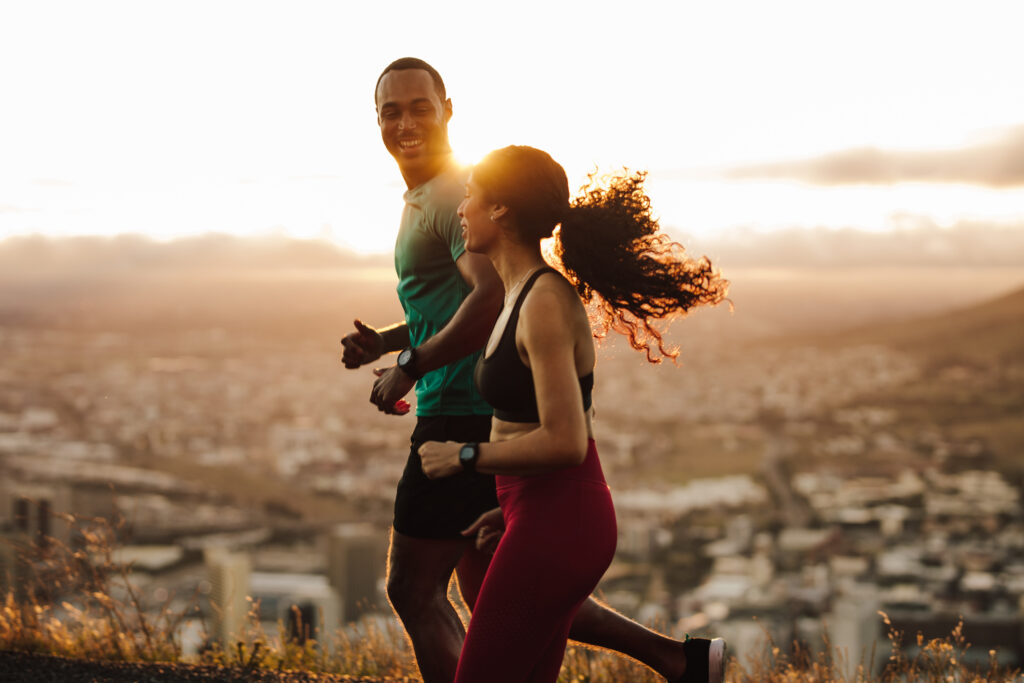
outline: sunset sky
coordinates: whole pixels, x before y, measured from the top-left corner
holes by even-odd
[[[373,85],[382,67],[399,56],[422,56],[442,72],[455,107],[450,134],[457,157],[470,162],[492,148],[514,143],[541,147],[563,162],[575,187],[592,168],[649,168],[649,189],[664,227],[678,235],[704,235],[739,227],[767,231],[796,227],[852,227],[872,231],[975,222],[1024,225],[1024,2],[978,2],[521,2],[496,5],[468,2],[134,2],[9,2],[0,9],[0,236],[140,233],[160,240],[209,232],[323,238],[361,251],[388,252],[393,243],[404,185],[379,137],[372,100]]]

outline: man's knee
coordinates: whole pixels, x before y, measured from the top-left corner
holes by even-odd
[[[432,540],[412,538],[393,532],[391,543],[386,590],[390,602],[404,622],[422,613],[429,613],[445,607],[448,602],[447,592],[452,573],[465,550],[465,542],[461,540]]]
[[[388,599],[396,611],[403,619],[414,618],[424,613],[428,613],[438,605],[440,600],[447,600],[446,582],[442,587],[437,581],[426,580],[414,571],[409,571],[401,566],[392,565],[388,574],[386,588]]]
[[[386,590],[388,598],[393,607],[400,612],[407,610],[416,593],[414,585],[407,573],[395,567],[391,567],[387,577]]]

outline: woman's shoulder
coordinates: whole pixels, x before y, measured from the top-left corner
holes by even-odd
[[[577,348],[583,343],[592,343],[592,332],[587,311],[573,285],[558,272],[547,272],[539,277],[523,303],[517,328],[517,339],[526,349],[533,343],[544,349],[552,349],[565,346]]]
[[[572,284],[562,273],[552,267],[548,267],[539,274],[532,288],[530,293],[546,293],[550,296],[573,298],[579,298]]]
[[[550,268],[539,275],[524,300],[522,306],[521,315],[526,317],[554,315],[564,316],[578,310],[583,310],[581,301],[573,285],[559,272]]]

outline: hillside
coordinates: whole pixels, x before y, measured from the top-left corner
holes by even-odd
[[[979,362],[1001,359],[1024,360],[1024,287],[1002,296],[974,305],[942,313],[897,322],[867,325],[817,338],[822,346],[831,347],[870,344],[881,344],[903,351],[923,354],[932,359],[960,359]]]
[[[281,236],[243,238],[224,234],[210,233],[205,235],[182,238],[168,242],[159,242],[143,236],[127,234],[114,237],[83,236],[56,239],[35,235],[0,239],[0,273],[9,276],[56,279],[75,279],[131,275],[137,276],[164,271],[181,275],[209,272],[252,270],[306,270],[379,267],[390,267],[391,259],[385,255],[362,255],[322,240],[296,240]]]

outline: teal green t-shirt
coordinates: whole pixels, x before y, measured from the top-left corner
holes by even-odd
[[[397,293],[404,310],[412,347],[418,346],[438,332],[452,317],[470,291],[456,265],[456,261],[465,251],[460,222],[456,211],[464,196],[468,170],[451,164],[441,174],[404,193],[405,205],[395,247],[395,266],[398,277]],[[488,415],[493,409],[478,395],[473,382],[473,370],[480,352],[425,374],[416,384],[417,416],[458,415]]]

